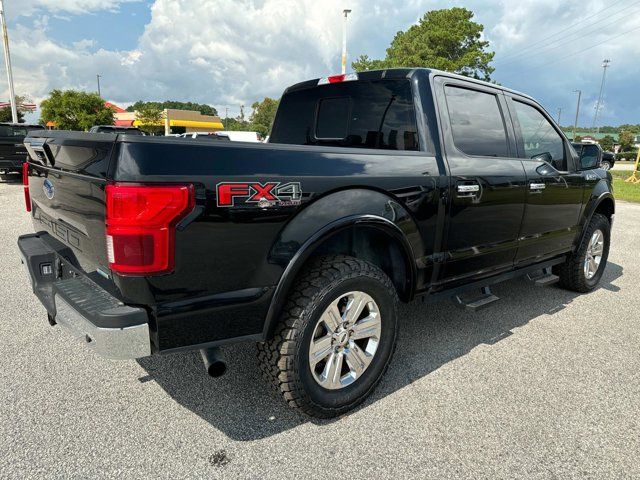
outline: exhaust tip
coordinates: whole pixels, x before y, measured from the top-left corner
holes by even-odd
[[[221,377],[226,371],[226,364],[222,361],[215,361],[209,365],[207,369],[208,375],[214,378]]]
[[[221,359],[220,350],[214,346],[213,348],[205,349],[200,350],[204,365],[210,377],[216,378],[222,376],[226,371],[226,363]]]

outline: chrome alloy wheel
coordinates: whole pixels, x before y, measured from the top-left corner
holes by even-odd
[[[594,231],[587,247],[584,265],[584,276],[589,280],[595,276],[601,262],[604,249],[604,234],[600,229]]]
[[[381,318],[379,309],[375,301],[364,292],[353,291],[341,295],[331,303],[321,316],[315,327],[309,349],[309,363],[312,374],[317,383],[324,388],[334,390],[344,388],[360,378],[373,360],[379,344],[381,332]]]

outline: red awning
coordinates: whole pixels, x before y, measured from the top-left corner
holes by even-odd
[[[115,123],[115,125],[118,126],[129,127],[133,126],[133,120],[117,120],[116,118]]]
[[[122,113],[127,111],[114,104],[106,101],[105,104],[105,105],[107,108],[111,108],[113,110],[117,113]]]

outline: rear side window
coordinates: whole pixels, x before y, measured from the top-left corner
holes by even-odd
[[[457,149],[470,156],[509,157],[506,131],[503,118],[496,95],[454,86],[445,86],[445,93],[454,143]]]
[[[354,148],[366,148],[396,150],[419,150],[416,120],[410,81],[406,79],[346,82],[319,86],[287,93],[282,98],[269,143],[278,143],[304,145],[323,145]]]

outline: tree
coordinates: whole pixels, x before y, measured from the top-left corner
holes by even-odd
[[[41,123],[54,122],[57,128],[67,130],[87,130],[95,125],[114,125],[114,114],[113,110],[105,106],[105,101],[96,93],[90,93],[72,90],[61,91],[56,89],[51,92],[49,98],[41,102]]]
[[[197,111],[204,115],[216,116],[218,114],[216,109],[210,105],[191,102],[180,102],[170,100],[172,101],[154,102],[150,102],[138,101],[125,109],[130,112],[139,111],[144,105],[151,105],[160,110],[167,109],[188,110]]]
[[[24,95],[16,95],[15,100],[17,107],[17,111],[18,123],[24,123],[24,112],[29,111],[21,107],[22,104],[29,103],[32,101],[28,96]],[[6,107],[0,108],[0,122],[13,122],[11,108],[10,104]]]
[[[11,108],[12,107],[8,106],[6,107],[0,108],[0,122],[12,122],[13,120]],[[17,114],[19,124],[24,122],[24,115],[22,111],[18,109]]]
[[[164,110],[155,105],[148,102],[147,104],[141,105],[137,111],[136,118],[140,125],[140,129],[151,134],[156,134],[164,131]]]
[[[366,55],[362,55],[351,65],[355,71],[397,67],[428,67],[453,72],[475,78],[489,81],[494,68],[489,65],[494,56],[493,52],[486,51],[490,42],[482,40],[483,25],[472,21],[474,14],[466,8],[454,7],[455,8],[428,11],[417,24],[412,26],[406,31],[398,32],[386,52],[386,57],[382,60],[371,59]]]
[[[266,96],[262,102],[256,102],[251,105],[253,111],[249,119],[250,125],[250,129],[255,131],[264,137],[268,135],[270,130],[280,101],[267,97]]]
[[[599,143],[603,150],[608,151],[612,151],[613,149],[614,143],[615,141],[613,137],[609,135],[606,135],[606,136],[602,138],[599,142]]]
[[[621,146],[621,151],[628,151],[632,149],[634,145],[635,135],[631,131],[627,130],[622,130],[619,135],[619,142]]]

